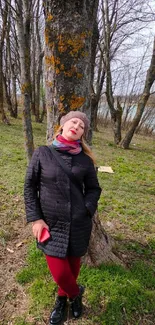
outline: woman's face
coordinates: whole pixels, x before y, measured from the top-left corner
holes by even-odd
[[[78,140],[81,139],[82,136],[84,132],[84,123],[81,119],[77,118],[73,118],[69,120],[63,125],[63,127],[62,136],[66,139],[70,141]]]

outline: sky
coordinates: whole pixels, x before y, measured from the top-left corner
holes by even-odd
[[[140,93],[143,89],[147,71],[151,61],[152,52],[155,33],[155,17],[154,20],[149,23],[145,24],[146,25],[142,30],[138,31],[127,40],[124,44],[124,50],[119,50],[115,60],[112,65],[112,69],[114,78],[114,91],[116,95],[121,93],[125,94],[126,92],[130,93],[132,88],[135,93]],[[155,13],[155,1],[150,1],[150,4]],[[128,45],[129,49],[127,51],[126,48]],[[155,89],[153,84],[152,91]],[[135,85],[133,88],[133,83]]]

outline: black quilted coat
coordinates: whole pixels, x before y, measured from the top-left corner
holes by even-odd
[[[101,190],[99,186],[94,166],[90,158],[83,152],[75,155],[59,152],[67,166],[75,175],[84,187],[84,195],[76,185],[72,183],[67,175],[58,163],[48,146],[40,146],[34,153],[27,171],[24,189],[24,193],[27,221],[30,222],[42,219],[48,224],[51,236],[45,243],[37,243],[38,247],[46,254],[51,256],[55,256],[60,258],[64,258],[68,255],[76,256],[79,257],[85,254],[88,246],[92,227],[92,218],[96,209]]]

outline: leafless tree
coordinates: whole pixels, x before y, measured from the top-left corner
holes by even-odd
[[[31,106],[32,112],[35,116],[36,123],[41,121],[40,112],[40,93],[41,81],[43,70],[43,56],[44,58],[43,42],[44,18],[42,10],[42,4],[40,0],[38,0],[38,1],[34,3],[32,10],[33,19],[31,21],[31,81],[32,87],[31,102]]]
[[[155,80],[155,39],[154,37],[153,51],[151,60],[149,68],[147,72],[144,88],[142,93],[138,102],[137,109],[136,113],[130,128],[122,141],[121,146],[125,149],[129,148],[130,143],[135,132],[138,126],[143,114],[145,107],[150,95],[151,88]]]
[[[9,124],[8,118],[6,116],[4,109],[4,97],[3,84],[4,80],[3,75],[3,53],[4,49],[6,32],[7,28],[8,7],[8,6],[7,2],[1,1],[0,2],[0,17],[1,21],[0,32],[0,77],[0,108],[1,118],[4,123]]]
[[[142,1],[138,0],[134,1],[130,0],[129,1],[123,0],[124,1],[116,0],[101,0],[101,18],[100,23],[101,27],[100,48],[103,54],[104,69],[106,72],[106,85],[105,89],[113,126],[114,136],[114,140],[117,145],[121,140],[121,126],[122,112],[121,105],[116,104],[114,98],[114,81],[113,79],[114,75],[112,71],[117,56],[118,60],[123,53],[131,48],[132,48],[133,44],[128,41],[137,32],[143,30],[150,21],[154,19],[154,15],[149,6],[148,2],[145,0]]]
[[[20,77],[21,91],[23,98],[23,123],[25,142],[25,146],[27,154],[28,160],[30,160],[34,149],[33,140],[33,136],[31,118],[30,106],[31,98],[31,87],[30,68],[31,64],[30,51],[30,33],[31,17],[32,1],[24,0],[16,0],[15,3],[16,22],[17,26],[18,38],[19,49],[20,63],[20,69],[21,75]]]

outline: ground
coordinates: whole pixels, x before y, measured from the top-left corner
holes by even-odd
[[[98,161],[98,165],[111,166],[115,173],[111,175],[105,173],[99,174],[100,183],[103,189],[98,209],[101,220],[106,231],[113,239],[114,245],[113,250],[123,261],[126,266],[125,270],[116,266],[104,266],[100,269],[83,269],[80,281],[86,283],[86,291],[84,297],[84,317],[79,321],[68,320],[65,324],[88,325],[96,324],[103,325],[154,325],[155,313],[155,279],[154,275],[155,259],[155,247],[154,234],[155,230],[154,207],[155,183],[155,166],[154,161],[155,143],[153,138],[138,136],[134,139],[131,150],[125,151],[114,146],[110,130],[105,130],[95,134],[94,141],[94,149]],[[11,127],[1,125],[0,166],[0,214],[1,218],[0,241],[0,257],[1,261],[0,274],[0,295],[1,299],[0,320],[0,325],[41,325],[48,324],[49,312],[53,305],[53,295],[55,288],[51,283],[47,289],[47,293],[50,297],[50,304],[42,305],[42,301],[39,302],[38,309],[33,314],[32,309],[34,297],[38,294],[37,299],[39,300],[40,291],[39,287],[43,277],[47,277],[47,284],[50,280],[50,276],[45,268],[38,276],[39,280],[35,283],[35,273],[28,269],[29,274],[32,279],[17,281],[17,273],[26,266],[30,269],[27,259],[28,248],[33,240],[31,232],[31,225],[26,225],[23,197],[23,187],[26,164],[22,134],[22,125],[20,119],[12,122]],[[45,126],[34,124],[36,145],[44,144]],[[33,258],[38,268],[37,261],[40,256],[35,253]],[[49,294],[51,284],[53,292]]]
[[[12,324],[12,319],[13,319],[26,311],[28,307],[28,300],[23,287],[17,283],[16,278],[16,274],[17,270],[21,269],[25,264],[25,258],[27,250],[26,247],[30,237],[30,226],[26,226],[25,217],[23,210],[23,203],[22,199],[17,196],[11,196],[11,194],[9,198],[7,195],[8,205],[4,197],[4,202],[1,195],[1,210],[3,210],[3,214],[1,211],[1,222],[3,226],[1,230],[4,234],[3,241],[1,242],[0,249],[1,264],[0,273],[0,282],[1,280],[0,291],[1,302],[0,323],[1,325]],[[11,225],[10,220],[6,217],[18,206],[19,215],[15,220],[11,220]],[[4,205],[5,207],[5,214],[4,211]],[[6,240],[8,236],[9,240]],[[9,203],[12,202],[12,205]]]

